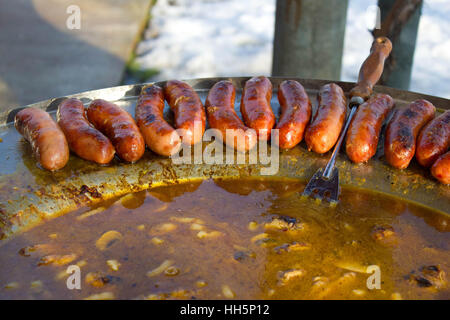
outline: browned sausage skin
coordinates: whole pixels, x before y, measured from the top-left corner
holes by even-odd
[[[357,163],[366,162],[375,155],[377,148],[380,133],[382,125],[388,114],[394,105],[394,100],[388,94],[376,94],[367,101],[358,107],[358,109],[349,127],[346,138],[346,152],[351,161]]]
[[[58,125],[46,111],[35,108],[27,108],[20,111],[15,117],[15,127],[20,134],[30,143],[35,156],[40,165],[44,168],[51,171],[59,170],[65,166],[69,159],[69,149],[68,144],[63,132]]]
[[[234,109],[235,99],[235,88],[230,81],[219,81],[209,91],[205,104],[209,123],[211,127],[220,131],[222,138],[227,145],[243,152],[251,149],[256,145],[257,137],[255,130],[246,127],[240,119]]]
[[[450,184],[450,151],[440,156],[431,167],[431,172],[434,177],[442,183],[445,184]]]
[[[260,140],[269,140],[271,131],[275,124],[275,118],[270,103],[272,95],[272,85],[269,79],[263,76],[258,77],[254,77],[248,80],[245,85],[242,93],[240,110],[244,120],[244,122],[247,126],[256,130]]]
[[[399,169],[403,169],[407,168],[415,153],[416,147],[416,139],[422,127],[434,118],[435,108],[431,103],[425,100],[418,100],[411,103],[408,107],[396,110],[392,118],[387,127],[385,138],[384,151],[387,162],[392,166]]]
[[[435,162],[438,157],[447,151],[450,147],[450,110],[448,110],[431,121],[421,130],[417,140],[416,159],[423,167],[430,167]]]
[[[121,108],[114,104],[105,100],[99,99],[92,101],[87,110],[87,115],[88,119],[97,129],[108,137],[114,146],[119,157],[125,161],[130,162],[135,162],[141,158],[145,150],[145,142],[134,120],[130,114]]]
[[[137,124],[143,135],[147,146],[154,152],[163,156],[171,156],[179,152],[181,145],[181,141],[180,137],[174,128],[173,128],[164,120],[163,113],[165,103],[164,102],[164,95],[161,87],[154,85],[147,85],[142,88],[136,107],[135,115]]]
[[[279,131],[279,146],[283,149],[291,149],[301,142],[307,125],[310,121],[312,108],[310,100],[302,85],[298,82],[293,80],[285,80],[279,85],[278,92],[278,98],[281,109],[281,115],[276,127]]]
[[[320,154],[328,152],[336,143],[338,139],[345,120],[347,106],[344,92],[339,86],[333,83],[322,86],[318,94],[318,109],[309,126],[307,127],[305,135],[305,140],[309,150]]]
[[[178,130],[184,144],[192,145],[201,141],[205,130],[206,120],[206,114],[202,103],[199,97],[192,87],[186,83],[176,80],[169,80],[164,87],[164,95],[175,115],[175,126]]]
[[[80,100],[72,98],[73,99],[66,99],[59,105],[57,115],[58,123],[65,135],[67,139],[70,150],[72,151],[80,157],[87,160],[96,162],[100,164],[107,164],[113,159],[115,152],[114,148],[108,138],[90,124],[86,117],[84,105]]]

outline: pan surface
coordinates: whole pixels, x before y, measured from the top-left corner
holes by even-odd
[[[24,231],[49,218],[74,210],[80,206],[103,200],[132,191],[137,191],[158,185],[181,182],[186,180],[225,177],[248,177],[261,176],[261,168],[268,166],[257,164],[228,165],[224,164],[174,164],[171,159],[158,156],[147,150],[143,158],[135,164],[125,164],[116,159],[108,166],[100,166],[71,155],[69,162],[64,169],[53,173],[40,169],[32,155],[31,148],[16,131],[13,124],[15,114],[23,108],[18,108],[4,113],[0,115],[0,209],[0,239],[5,239],[18,232]],[[337,160],[342,186],[362,188],[395,196],[450,214],[450,187],[442,185],[433,179],[429,171],[420,167],[414,160],[407,170],[397,170],[390,167],[383,158],[382,142],[377,153],[367,164],[352,164],[342,150]],[[280,177],[294,178],[307,182],[318,168],[323,167],[328,160],[330,153],[319,155],[308,151],[303,141],[290,151],[280,151],[279,168],[275,176]],[[92,91],[68,96],[81,99],[87,106],[94,99],[101,98],[114,102],[134,115],[134,109],[142,85],[129,85]],[[374,91],[389,94],[395,99],[396,107],[402,107],[417,99],[426,99],[433,103],[440,111],[450,108],[450,100],[381,86],[376,86]],[[187,80],[194,88],[204,103],[209,89],[219,80],[231,80],[236,88],[236,111],[240,116],[239,107],[242,89],[248,77],[237,77],[233,78],[214,78]],[[314,112],[317,106],[316,96],[320,87],[330,81],[318,80],[296,79],[303,85],[310,96]],[[26,106],[45,109],[55,117],[57,107],[62,98],[57,98]],[[277,97],[277,87],[285,78],[271,78],[273,90],[272,105],[275,115],[279,116],[279,105]],[[355,84],[346,82],[336,82],[348,93]],[[165,115],[170,123],[172,115],[166,104]],[[203,148],[209,143],[204,141]],[[164,85],[164,81],[156,84]]]

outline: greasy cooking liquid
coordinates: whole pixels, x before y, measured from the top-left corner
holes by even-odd
[[[140,298],[155,299],[372,299],[449,299],[450,295],[447,280],[450,264],[449,218],[428,209],[392,198],[359,190],[343,189],[340,205],[333,209],[299,197],[304,185],[293,180],[249,179],[245,180],[208,180],[155,188],[103,203],[93,208],[84,208],[47,222],[0,245],[0,299],[55,299],[109,298],[124,299]],[[65,270],[71,265],[79,265],[81,289],[68,290],[66,281],[69,276]],[[380,276],[379,289],[375,278],[377,268]]]

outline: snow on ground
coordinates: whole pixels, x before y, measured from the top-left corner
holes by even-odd
[[[153,81],[175,78],[182,79],[222,76],[267,75],[271,73],[275,11],[275,0],[158,0],[152,11],[151,24],[144,39],[137,48],[137,62],[144,68],[159,69],[160,73],[148,80]],[[450,13],[450,0],[426,0],[423,7],[416,48],[410,90],[450,98],[450,33],[450,21],[448,17]],[[348,9],[341,79],[345,81],[355,81],[361,64],[367,55],[372,39],[368,29],[372,27],[368,21],[374,21],[373,11],[367,8],[376,4],[376,0],[350,0]]]

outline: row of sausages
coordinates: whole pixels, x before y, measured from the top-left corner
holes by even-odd
[[[69,157],[69,149],[82,158],[102,164],[109,163],[116,154],[126,162],[135,162],[142,157],[146,145],[157,154],[169,156],[179,152],[182,143],[194,145],[202,140],[207,118],[210,126],[220,132],[225,143],[241,151],[251,150],[259,140],[269,140],[272,128],[279,129],[279,146],[284,149],[291,149],[304,139],[309,150],[319,153],[327,153],[336,143],[346,118],[347,104],[343,90],[334,83],[324,85],[318,93],[318,108],[313,118],[311,102],[302,85],[294,80],[283,81],[278,87],[278,98],[281,108],[281,114],[277,124],[271,107],[272,85],[268,78],[260,76],[248,80],[243,90],[240,108],[244,122],[234,111],[235,89],[231,81],[220,81],[210,89],[204,106],[193,88],[181,81],[171,80],[162,88],[156,85],[148,85],[142,88],[136,108],[136,123],[129,113],[114,104],[104,100],[94,100],[85,111],[82,101],[75,99],[66,99],[59,105],[56,124],[46,111],[33,108],[24,109],[16,115],[15,127],[30,143],[41,166],[49,170],[56,170],[65,166]],[[446,184],[450,183],[450,120],[450,110],[435,119],[435,107],[427,100],[417,100],[405,108],[397,109],[387,126],[385,142],[385,156],[388,163],[397,168],[405,169],[415,155],[420,164],[427,167],[432,166],[431,172],[437,179]],[[394,100],[387,94],[375,94],[359,107],[346,135],[346,154],[355,163],[366,162],[375,155],[382,126],[394,106]],[[174,113],[175,128],[165,121],[163,115],[165,99]]]

